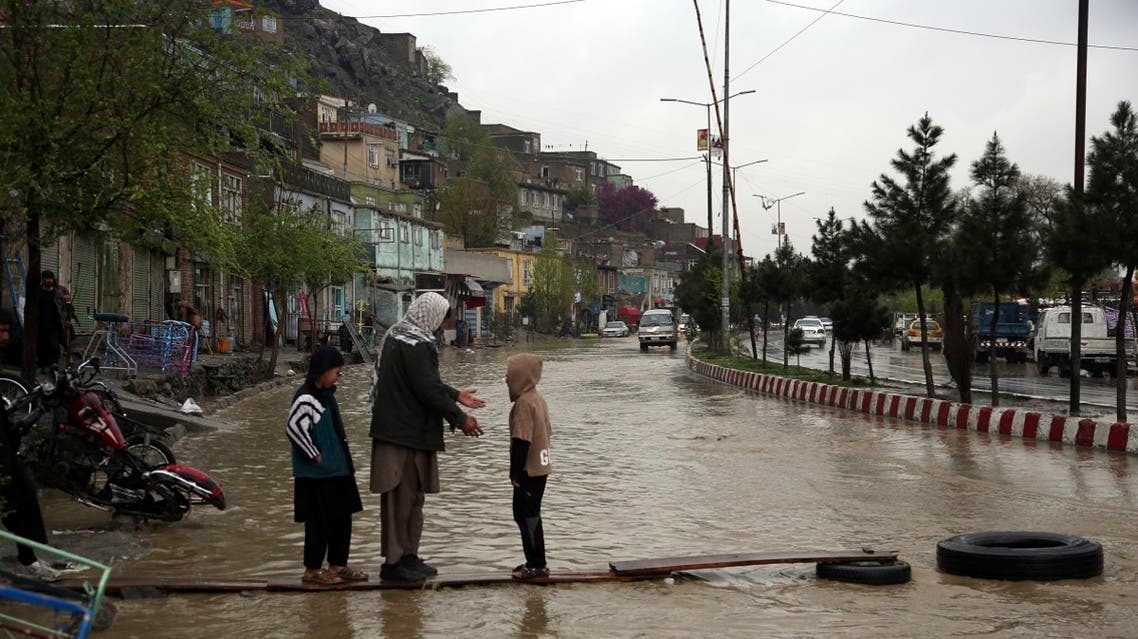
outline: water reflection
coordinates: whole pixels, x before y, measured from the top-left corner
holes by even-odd
[[[707,581],[536,587],[519,585],[425,591],[198,597],[129,602],[110,636],[147,637],[158,627],[170,639],[206,636],[427,637],[817,636],[821,627],[850,636],[901,637],[1011,631],[1022,636],[1088,636],[1087,622],[1062,611],[1095,611],[1094,636],[1127,636],[1117,630],[1138,627],[1138,532],[1134,527],[1138,483],[1135,456],[1073,453],[1070,447],[1035,446],[762,397],[704,380],[683,368],[682,353],[639,353],[634,340],[562,341],[541,352],[546,361],[542,388],[553,417],[555,468],[543,507],[551,568],[603,570],[609,561],[708,553],[847,548],[865,545],[896,549],[914,566],[914,583],[881,589],[817,582],[809,565],[711,573]],[[188,437],[176,449],[179,457],[222,480],[234,506],[225,512],[195,510],[189,521],[141,533],[150,552],[116,564],[116,576],[193,576],[205,578],[300,576],[300,527],[292,523],[288,452],[282,424],[293,388],[283,387],[237,405],[225,415],[240,427]],[[520,543],[510,513],[507,418],[510,405],[502,379],[510,349],[445,350],[442,375],[456,385],[477,387],[489,406],[477,413],[487,435],[477,440],[450,436],[440,462],[442,492],[428,498],[422,554],[444,572],[505,572],[521,561]],[[1109,551],[1107,575],[1099,582],[997,585],[935,573],[935,542],[953,533],[995,528],[1054,531],[1100,538]],[[353,366],[337,391],[362,483],[367,480],[367,370]],[[378,501],[365,493],[365,510],[354,519],[352,563],[378,576]]]

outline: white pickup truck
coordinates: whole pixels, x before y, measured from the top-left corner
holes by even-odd
[[[1058,367],[1061,377],[1068,377],[1071,373],[1071,307],[1063,306],[1043,310],[1036,324],[1032,341],[1032,348],[1040,375],[1045,375],[1052,366]],[[1080,357],[1081,368],[1094,376],[1100,376],[1105,372],[1114,372],[1117,359],[1116,341],[1114,336],[1109,335],[1105,314],[1099,307],[1085,306],[1082,310],[1081,352]],[[1135,356],[1135,342],[1129,339],[1124,346],[1127,359]]]

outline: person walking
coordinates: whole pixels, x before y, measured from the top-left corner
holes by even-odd
[[[8,531],[18,536],[43,544],[48,544],[47,534],[35,484],[30,471],[18,454],[23,433],[19,424],[13,423],[9,417],[5,400],[1,400],[0,413],[0,510],[3,514],[0,521]],[[17,544],[17,558],[25,573],[43,581],[57,581],[60,573],[38,558],[33,548],[24,544]],[[11,336],[12,318],[6,309],[0,309],[0,350],[7,351]]]
[[[66,334],[65,319],[67,318],[66,303],[57,285],[55,274],[48,269],[41,272],[41,289],[39,299],[39,321],[36,346],[37,360],[37,367],[41,369],[50,369],[58,365],[62,352],[61,345]]]
[[[366,573],[347,565],[351,542],[352,514],[363,510],[344,426],[335,397],[336,383],[342,374],[345,360],[337,348],[323,344],[311,356],[305,381],[295,394],[288,416],[286,432],[291,444],[292,467],[294,479],[294,520],[304,524],[305,534],[303,555],[304,571],[301,582],[322,585],[332,585],[350,581],[367,581]],[[326,556],[329,568],[322,568]]]
[[[466,413],[459,407],[480,408],[486,404],[470,390],[459,390],[448,385],[440,379],[438,353],[433,335],[449,312],[449,301],[433,291],[415,298],[402,319],[386,332],[378,348],[378,358],[373,372],[372,399],[370,492],[381,495],[381,553],[385,559],[381,569],[381,579],[399,581],[420,581],[439,572],[424,562],[418,555],[424,520],[425,494],[439,492],[438,453],[444,450],[444,419],[453,430],[460,428],[465,436],[478,437],[483,433],[475,417]]]
[[[520,530],[523,550],[526,561],[513,570],[512,577],[519,580],[531,580],[549,576],[546,557],[541,507],[548,476],[552,469],[550,456],[551,428],[548,405],[536,387],[542,376],[543,360],[537,354],[521,353],[508,357],[506,381],[512,406],[509,417],[510,441],[510,466],[509,475],[513,490],[512,508],[514,520]]]

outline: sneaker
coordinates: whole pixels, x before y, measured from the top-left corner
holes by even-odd
[[[424,573],[428,576],[436,576],[438,572],[437,568],[426,563],[418,555],[409,555],[403,558],[407,560],[408,564],[415,568],[419,571]]]
[[[60,573],[56,570],[40,560],[37,560],[31,564],[23,567],[25,573],[39,580],[47,582],[54,582],[60,580]]]

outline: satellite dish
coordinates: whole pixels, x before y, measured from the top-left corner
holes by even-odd
[[[369,103],[367,107],[367,111],[369,114],[373,114],[377,113],[377,107],[375,103]]]

